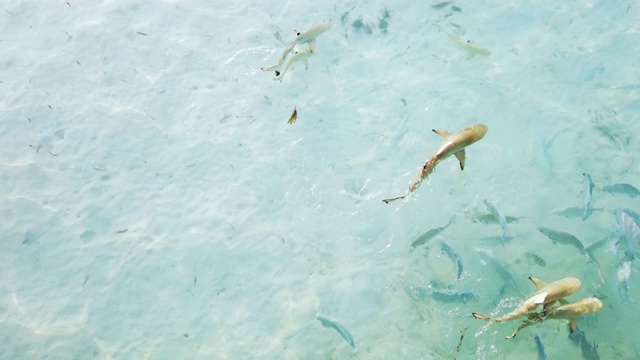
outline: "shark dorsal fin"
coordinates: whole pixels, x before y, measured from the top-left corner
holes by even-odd
[[[451,135],[451,133],[442,130],[432,129],[433,132],[439,135],[443,138],[445,138]]]
[[[465,161],[466,155],[464,148],[463,150],[459,151],[454,154],[459,161],[461,170],[464,170],[465,165]]]
[[[539,290],[548,284],[538,278],[532,277],[530,276],[529,278],[534,284]]]

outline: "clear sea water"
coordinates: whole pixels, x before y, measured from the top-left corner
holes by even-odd
[[[536,334],[550,359],[632,359],[640,357],[640,274],[635,260],[627,277],[628,295],[618,273],[624,262],[620,228],[609,210],[619,208],[640,212],[640,199],[602,191],[609,184],[626,183],[639,187],[640,123],[640,7],[637,1],[318,1],[3,1],[0,17],[0,359],[537,359]],[[490,323],[472,318],[471,312],[495,315],[507,313],[535,289],[528,275],[551,281],[570,276],[582,280],[582,289],[568,300],[599,296],[605,308],[580,320],[583,347],[570,339],[567,320],[549,320],[522,330],[514,340],[503,340],[520,322]],[[402,195],[441,140],[431,129],[454,132],[477,122],[489,126],[486,137],[468,148],[464,172],[451,156],[407,199],[385,205],[381,199]],[[319,37],[307,70],[300,62],[279,81],[259,67],[273,65],[296,29],[306,29],[327,20],[332,26]],[[607,239],[593,251],[602,273],[575,247],[553,243],[536,229],[541,226],[572,233],[586,246]],[[427,287],[476,292],[477,299],[466,302],[444,301],[415,291]],[[508,242],[498,241],[502,231],[482,202],[486,199],[516,221],[508,223]],[[594,179],[593,215],[581,221],[585,195],[584,172]],[[323,327],[316,313],[335,319],[353,335],[354,348],[333,328]],[[423,232],[444,226],[454,216],[454,222],[436,237],[410,251],[410,244]],[[477,248],[487,249],[516,282],[506,287],[504,275],[479,255]],[[491,56],[472,56],[441,31],[490,51]],[[439,247],[444,239],[459,253],[464,269],[458,282],[455,263]],[[294,124],[286,123],[295,106],[299,116]]]

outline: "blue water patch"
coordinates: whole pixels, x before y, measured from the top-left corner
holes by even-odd
[[[333,358],[637,358],[640,219],[639,141],[640,76],[636,70],[640,7],[633,1],[552,2],[528,1],[518,3],[457,1],[401,2],[293,2],[111,1],[83,2],[71,0],[46,4],[16,0],[3,5],[0,24],[0,143],[0,274],[0,358],[228,359]],[[551,282],[570,276],[582,280],[581,290],[562,301],[596,297],[605,304],[599,312],[582,316],[570,335],[570,315],[536,311],[528,315],[537,322],[507,341],[522,319],[497,323],[472,318],[472,311],[495,319],[512,311],[536,291],[529,276]],[[462,130],[479,123],[489,130],[481,135]],[[405,199],[382,202],[411,192]]]

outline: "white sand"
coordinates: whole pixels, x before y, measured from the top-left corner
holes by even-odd
[[[470,318],[471,311],[506,313],[521,297],[511,289],[500,295],[501,279],[479,260],[475,247],[490,248],[525,291],[534,291],[526,276],[550,280],[572,275],[584,281],[579,297],[606,296],[604,310],[579,322],[590,342],[596,338],[601,359],[633,358],[637,341],[638,303],[623,303],[615,276],[620,262],[608,251],[617,236],[596,252],[605,281],[575,248],[553,244],[535,229],[540,225],[572,233],[589,246],[617,230],[613,215],[597,211],[587,221],[550,214],[553,209],[583,206],[582,172],[590,172],[596,184],[629,183],[639,187],[640,75],[637,71],[640,9],[634,1],[555,2],[456,2],[436,9],[424,2],[358,3],[160,1],[45,2],[8,0],[0,10],[0,235],[0,358],[169,359],[453,358],[462,330],[467,328],[458,358],[494,358],[535,357],[534,334],[539,334],[550,358],[580,356],[580,349],[568,342],[566,321],[550,321],[522,331],[514,341],[503,340],[518,324],[489,324]],[[431,128],[455,131],[478,121],[490,127],[486,138],[468,148],[465,172],[450,158],[407,200],[386,205],[380,200],[402,194],[440,140]],[[454,213],[457,221],[441,235],[460,252],[465,268],[464,279],[452,289],[477,291],[480,300],[467,304],[411,298],[405,287],[455,283],[455,268],[433,240],[409,253],[409,245],[420,233],[444,225]],[[308,71],[300,63],[279,82],[259,67],[273,65],[295,30],[323,21],[331,21],[332,29],[317,39],[318,53],[310,58]],[[502,234],[498,225],[471,222],[473,211],[486,212],[482,200],[487,198],[506,214],[524,218],[508,226],[513,239],[506,246],[480,239]],[[596,191],[592,207],[640,209],[637,200]],[[314,318],[318,312],[337,318],[353,334],[356,350]],[[433,24],[492,52],[489,57],[470,57]],[[640,302],[637,260],[630,268],[629,295]],[[546,260],[544,268],[526,259],[529,250]],[[299,113],[296,124],[286,124],[295,105]],[[389,11],[386,33],[380,28],[385,8]],[[553,139],[543,152],[540,144]]]

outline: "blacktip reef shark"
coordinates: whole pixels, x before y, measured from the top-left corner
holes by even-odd
[[[298,61],[302,61],[305,65],[305,69],[308,69],[308,58],[314,54],[310,49],[305,49],[307,50],[295,51],[294,54],[290,58],[285,68],[281,71],[275,70],[276,76],[273,80],[281,80],[287,71],[294,63]]]
[[[475,46],[471,41],[464,41],[456,37],[450,33],[446,31],[441,27],[437,25],[435,25],[438,29],[444,33],[455,43],[462,49],[468,52],[470,57],[472,57],[476,55],[487,56],[491,55],[491,52],[487,49]]]
[[[471,314],[478,319],[497,322],[503,322],[515,319],[525,315],[542,304],[544,310],[548,310],[558,301],[578,291],[581,287],[581,283],[579,279],[570,277],[559,280],[549,284],[535,277],[528,277],[536,286],[538,290],[523,302],[520,306],[510,313],[498,318],[493,318],[475,313]]]
[[[520,330],[531,325],[542,322],[547,319],[563,319],[569,321],[570,329],[570,333],[576,332],[577,327],[577,323],[580,317],[584,315],[589,315],[597,312],[601,310],[603,306],[603,302],[599,299],[594,297],[590,297],[570,303],[564,300],[561,300],[562,306],[554,307],[540,313],[535,313],[529,314],[529,318],[523,322],[517,330],[511,335],[505,337],[505,339],[510,339],[515,337]]]
[[[331,26],[331,24],[327,22],[323,22],[303,31],[295,30],[296,34],[296,38],[285,47],[276,65],[267,67],[262,67],[261,70],[266,71],[273,71],[282,65],[290,52],[298,45],[308,44],[310,53],[316,53],[316,38],[328,30]]]
[[[443,140],[438,146],[429,159],[424,165],[419,175],[410,186],[406,194],[402,196],[382,200],[386,203],[405,198],[419,187],[421,183],[427,176],[433,172],[438,163],[452,155],[455,155],[459,161],[461,170],[464,170],[466,157],[465,148],[483,138],[488,131],[488,127],[483,124],[474,124],[452,134],[445,131],[433,129],[432,131],[441,136]]]

